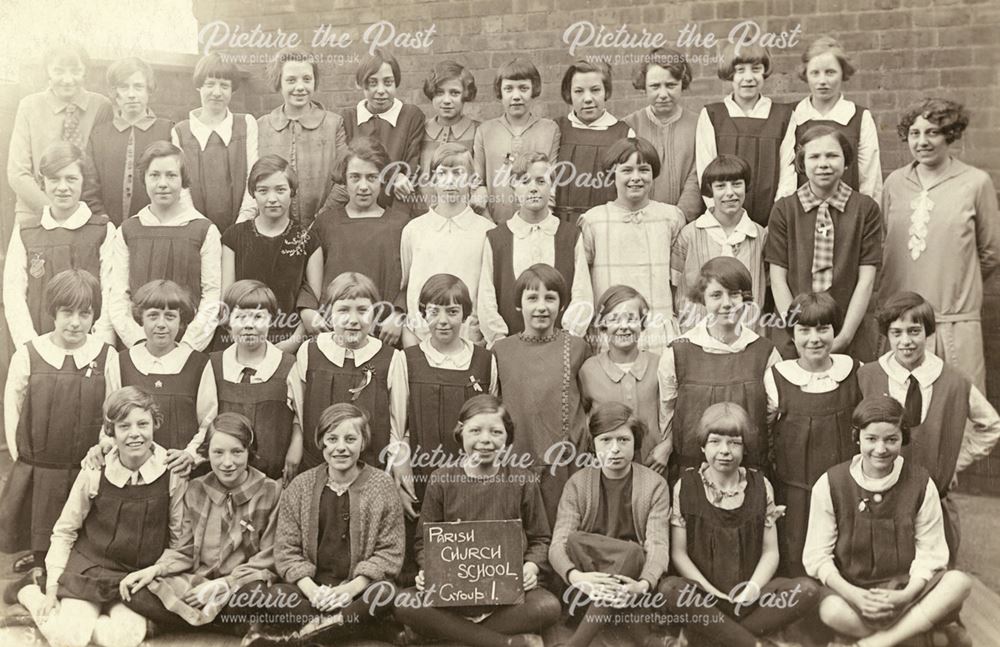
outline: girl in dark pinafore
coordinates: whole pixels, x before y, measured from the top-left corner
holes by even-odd
[[[49,644],[64,647],[83,647],[89,643],[121,647],[138,647],[146,637],[146,620],[121,604],[123,578],[133,571],[153,565],[167,546],[177,548],[183,520],[183,498],[186,481],[168,470],[166,450],[152,440],[162,418],[152,397],[135,387],[126,387],[111,394],[104,406],[104,434],[113,439],[114,445],[102,470],[84,470],[78,475],[52,534],[51,546],[46,556],[47,577],[45,593],[33,584],[21,590],[17,600],[29,611]]]
[[[4,417],[7,445],[14,463],[0,497],[0,517],[6,521],[0,528],[0,550],[8,554],[30,549],[33,553],[18,561],[25,567],[35,566],[24,579],[10,585],[4,598],[12,605],[18,589],[32,581],[41,581],[43,561],[53,527],[78,473],[81,459],[100,436],[101,410],[106,391],[107,364],[116,362],[116,351],[96,337],[88,334],[96,314],[101,309],[101,290],[97,279],[83,269],[61,271],[45,287],[46,312],[54,321],[55,329],[20,346],[11,361],[4,394]]]
[[[745,443],[753,424],[746,411],[733,402],[719,402],[707,408],[697,424],[696,435],[704,460],[700,468],[685,468],[674,487],[670,542],[672,567],[681,575],[666,578],[658,587],[670,612],[699,618],[684,627],[689,645],[700,647],[723,645],[730,647],[767,647],[776,644],[761,637],[783,628],[808,612],[818,601],[819,588],[810,578],[774,578],[780,557],[775,521],[784,511],[775,505],[772,486],[766,477],[755,469],[742,467]],[[707,594],[716,596],[709,605]]]
[[[859,362],[846,355],[831,354],[832,341],[840,325],[840,311],[832,297],[825,293],[806,293],[793,300],[789,318],[794,328],[793,338],[800,358],[780,362],[769,368],[763,377],[768,399],[768,420],[772,442],[777,502],[787,506],[786,515],[778,522],[783,572],[791,576],[805,575],[801,560],[802,550],[808,525],[810,492],[814,483],[827,469],[850,458],[853,454],[850,427],[851,414],[861,398],[858,376]]]

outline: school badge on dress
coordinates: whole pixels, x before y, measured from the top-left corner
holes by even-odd
[[[39,254],[34,254],[31,259],[29,265],[29,273],[33,278],[38,279],[45,275],[45,259]]]

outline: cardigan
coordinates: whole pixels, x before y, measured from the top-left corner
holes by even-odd
[[[666,570],[669,560],[669,527],[670,495],[666,480],[651,469],[633,462],[631,475],[632,483],[632,508],[636,535],[643,546],[646,559],[640,578],[646,580],[654,587]],[[566,484],[560,501],[549,552],[549,559],[554,569],[566,582],[569,571],[575,567],[566,550],[566,543],[570,533],[576,531],[591,532],[595,525],[600,502],[601,470],[595,466],[580,471],[573,475]]]
[[[361,472],[348,489],[350,496],[350,513],[351,577],[365,576],[374,581],[391,580],[400,572],[403,562],[405,539],[403,512],[396,486],[390,475],[360,462]],[[325,462],[297,476],[283,492],[279,506],[278,522],[275,546],[275,569],[284,582],[295,583],[305,577],[314,577],[317,573],[320,503],[322,492],[328,481],[327,468]]]

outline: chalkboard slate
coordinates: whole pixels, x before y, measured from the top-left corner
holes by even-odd
[[[432,607],[444,607],[517,604],[523,602],[522,572],[524,548],[522,525],[520,520],[476,521],[437,523],[428,523],[423,526],[425,592]]]

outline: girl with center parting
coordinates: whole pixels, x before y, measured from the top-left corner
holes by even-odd
[[[671,450],[671,439],[666,433],[665,419],[662,415],[660,357],[657,353],[639,349],[638,343],[649,317],[649,307],[644,296],[629,286],[617,285],[606,290],[599,300],[590,333],[594,344],[607,349],[587,359],[581,368],[579,378],[584,405],[591,415],[601,405],[612,402],[621,402],[633,409],[636,418],[643,422],[644,436],[636,439],[634,449],[636,461],[664,475]]]
[[[651,193],[652,200],[678,206],[690,222],[705,209],[699,194],[696,164],[696,132],[699,119],[694,112],[684,109],[681,103],[682,94],[689,88],[693,75],[691,67],[682,52],[668,48],[656,48],[647,55],[637,69],[632,86],[644,94],[649,104],[622,119],[634,130],[636,136],[650,141],[656,149],[660,160],[661,173],[655,180]]]
[[[736,155],[722,154],[713,160],[703,171],[701,186],[703,196],[712,198],[712,205],[696,220],[684,226],[674,243],[671,253],[671,278],[676,289],[679,329],[686,332],[705,316],[704,307],[689,298],[691,287],[697,282],[700,269],[707,261],[719,256],[732,256],[741,261],[751,273],[753,302],[757,306],[763,306],[767,284],[767,278],[763,259],[768,230],[752,220],[744,206],[751,186],[752,172],[746,161]],[[759,333],[764,332],[761,311],[748,312],[747,324]]]
[[[371,278],[383,300],[385,311],[379,313],[381,320],[376,324],[377,336],[385,343],[396,346],[401,332],[401,324],[390,320],[388,315],[401,313],[405,306],[405,294],[400,292],[402,267],[400,258],[402,230],[409,221],[407,211],[395,203],[386,208],[379,205],[377,199],[382,189],[383,172],[390,161],[385,148],[376,138],[360,136],[352,140],[338,166],[338,175],[344,179],[348,198],[346,204],[334,203],[319,211],[312,231],[322,248],[323,264],[323,286],[344,272],[356,272]],[[329,332],[329,328],[315,312],[319,299],[311,295],[299,295],[303,319],[309,333]]]
[[[241,73],[235,64],[225,60],[220,53],[209,53],[196,64],[193,74],[193,83],[200,96],[201,107],[191,111],[188,118],[174,126],[171,136],[172,143],[182,149],[188,166],[190,201],[194,208],[210,220],[222,233],[238,219],[253,218],[255,206],[252,196],[246,191],[248,175],[258,157],[258,124],[251,114],[233,114],[229,109],[233,93],[240,87]]]
[[[582,595],[589,604],[567,647],[585,647],[607,626],[623,625],[640,646],[673,645],[673,638],[657,640],[650,634],[647,623],[625,619],[621,616],[657,611],[648,605],[669,562],[669,537],[670,493],[666,482],[660,475],[636,462],[647,433],[644,424],[627,405],[614,401],[597,404],[590,413],[589,428],[595,464],[579,471],[569,480],[560,500],[549,556],[554,570],[572,589],[565,598],[578,614]]]
[[[701,467],[687,467],[674,486],[670,525],[671,561],[679,576],[669,576],[659,585],[668,611],[696,618],[685,625],[684,632],[691,646],[772,647],[787,644],[766,636],[780,630],[812,610],[819,601],[819,586],[808,577],[788,578],[774,577],[779,561],[779,546],[775,521],[785,510],[775,504],[771,482],[759,471],[743,466],[744,446],[754,424],[744,409],[734,402],[717,402],[705,410],[697,425],[696,436],[704,458]]]
[[[106,76],[109,95],[114,105],[114,115],[111,120],[96,125],[87,143],[82,198],[94,214],[105,214],[116,227],[151,202],[144,188],[144,178],[135,170],[138,157],[152,142],[170,139],[173,121],[158,117],[149,109],[149,101],[156,88],[156,80],[152,67],[140,58],[128,57],[114,62],[108,67]]]
[[[259,625],[251,628],[243,642],[244,647],[261,647],[267,645],[339,644],[354,637],[393,643],[393,624],[387,622],[390,605],[369,603],[369,596],[392,599],[396,591],[392,581],[400,571],[404,553],[404,531],[403,512],[391,476],[361,459],[372,438],[367,413],[345,401],[326,408],[317,421],[312,442],[322,451],[323,462],[299,475],[281,495],[274,552],[276,570],[283,583],[273,586],[271,600],[282,601],[267,614],[283,616],[277,626]]]
[[[872,198],[876,203],[880,203],[883,183],[877,127],[870,111],[842,97],[842,84],[852,77],[855,70],[841,44],[831,36],[820,36],[803,52],[798,77],[808,84],[810,94],[795,106],[791,119],[791,125],[795,130],[795,148],[804,145],[804,135],[812,126],[821,125],[833,128],[843,135],[856,155],[856,162],[849,165],[843,179],[850,188]],[[801,186],[809,179],[800,164],[796,165],[797,176],[796,185]]]
[[[855,457],[828,470],[814,485],[811,496],[809,528],[802,560],[808,573],[831,591],[819,606],[820,617],[826,625],[853,642],[850,647],[887,647],[903,644],[911,638],[927,633],[928,644],[971,645],[957,614],[972,588],[971,578],[961,571],[947,570],[949,551],[945,538],[940,502],[932,479],[924,468],[900,457],[901,448],[911,440],[903,406],[887,395],[867,396],[852,413],[852,436],[860,451]]]
[[[855,164],[854,149],[841,131],[826,125],[809,127],[801,136],[796,155],[796,167],[804,171],[808,180],[793,194],[780,199],[772,210],[765,253],[777,313],[787,313],[793,297],[806,292],[829,292],[844,315],[842,326],[834,341],[832,352],[848,354],[862,362],[872,362],[877,355],[877,329],[870,306],[876,275],[882,260],[882,221],[878,205],[872,198],[855,190],[844,180],[845,170]],[[773,327],[771,337],[784,358],[795,358],[795,349],[787,327]]]
[[[254,280],[264,283],[280,300],[273,314],[268,338],[283,352],[294,353],[305,340],[306,330],[297,312],[297,298],[304,285],[312,294],[319,294],[322,288],[324,257],[316,232],[291,219],[290,208],[299,188],[298,178],[285,160],[275,155],[265,155],[256,162],[250,170],[248,186],[257,206],[256,217],[233,225],[222,234],[222,288],[224,292],[237,281]],[[236,341],[222,333],[221,338],[229,344]]]
[[[343,189],[334,177],[337,161],[344,151],[348,140],[344,122],[340,115],[326,110],[314,97],[320,82],[318,59],[302,49],[286,49],[277,54],[267,69],[267,79],[272,90],[281,94],[283,103],[257,119],[259,134],[259,152],[261,156],[276,154],[287,161],[300,182],[290,206],[291,219],[306,227],[312,223],[316,214],[330,197]]]
[[[579,222],[595,298],[613,285],[629,285],[647,297],[650,307],[650,321],[641,345],[656,353],[677,335],[674,304],[670,283],[671,247],[685,223],[684,215],[677,207],[650,200],[649,196],[654,180],[661,171],[659,158],[653,145],[644,139],[630,138],[617,140],[604,151],[603,167],[614,179],[616,197],[606,203],[595,206],[581,216]]]
[[[151,621],[156,628],[181,630],[193,626],[241,637],[248,629],[248,615],[264,610],[256,600],[264,600],[270,594],[269,585],[275,580],[273,551],[281,486],[250,465],[256,450],[256,438],[249,419],[237,413],[223,413],[212,422],[200,451],[210,462],[212,471],[189,482],[184,497],[184,522],[177,546],[166,549],[153,565],[129,574],[122,582],[123,599],[126,606]]]
[[[795,145],[795,127],[791,120],[793,105],[775,102],[762,93],[766,80],[773,72],[771,55],[769,49],[756,44],[731,44],[725,46],[718,64],[718,78],[731,83],[732,92],[721,101],[707,104],[700,113],[697,124],[696,162],[699,180],[704,183],[704,171],[714,159],[721,155],[736,155],[745,161],[753,171],[752,182],[747,182],[745,207],[751,220],[763,227],[767,226],[773,205],[778,198],[794,193],[797,184],[794,165]],[[710,196],[705,196],[705,202],[711,205]]]
[[[615,199],[614,185],[608,177],[608,166],[605,162],[605,150],[626,137],[635,138],[635,132],[627,123],[619,120],[606,110],[605,104],[612,94],[612,67],[604,62],[591,62],[580,59],[568,67],[562,78],[561,93],[564,102],[572,108],[568,115],[556,119],[560,134],[557,162],[570,175],[557,184],[555,214],[561,219],[573,223],[587,210]]]
[[[845,355],[831,353],[832,343],[841,323],[839,310],[829,293],[805,293],[792,300],[788,321],[794,325],[793,338],[798,354],[798,359],[784,360],[768,368],[764,377],[773,461],[777,503],[786,505],[786,514],[778,521],[783,573],[792,576],[805,575],[801,559],[809,518],[809,494],[815,482],[827,469],[850,458],[853,454],[850,427],[851,414],[861,398],[859,383],[860,362]]]
[[[30,582],[41,583],[44,578],[44,556],[49,547],[53,527],[68,496],[87,450],[100,439],[101,410],[108,388],[108,365],[118,363],[114,348],[89,333],[95,312],[101,309],[101,292],[97,280],[85,270],[60,271],[46,286],[45,297],[46,308],[54,323],[53,331],[35,338],[18,348],[11,360],[4,390],[4,423],[7,447],[13,461],[0,498],[0,515],[5,521],[0,532],[0,551],[11,553],[27,550],[32,552],[13,563],[15,572],[28,570],[24,578],[9,585],[3,596],[7,604],[13,604],[18,590]]]
[[[750,274],[741,262],[731,257],[717,257],[705,263],[691,292],[692,298],[705,306],[707,316],[663,350],[660,369],[662,383],[660,397],[663,403],[661,424],[665,424],[673,447],[670,474],[671,483],[684,468],[700,466],[703,454],[694,433],[703,413],[711,404],[721,401],[734,402],[747,411],[753,423],[744,436],[745,449],[744,466],[767,470],[769,445],[766,422],[767,400],[762,381],[766,369],[782,359],[770,342],[742,323],[752,284]]]
[[[503,115],[482,123],[476,132],[473,149],[477,182],[481,182],[473,196],[473,206],[486,206],[494,222],[500,225],[511,217],[519,207],[510,181],[513,164],[518,156],[536,152],[545,153],[550,161],[556,161],[560,147],[560,128],[553,120],[538,116],[532,112],[532,107],[542,90],[542,80],[538,70],[529,59],[518,57],[502,65],[497,69],[493,87],[495,98],[501,102]]]
[[[40,175],[49,204],[43,207],[41,217],[14,224],[4,266],[3,297],[5,314],[11,339],[16,347],[37,336],[52,332],[55,321],[43,302],[47,286],[57,274],[70,269],[82,269],[98,279],[102,297],[99,311],[95,313],[94,333],[111,345],[116,341],[110,318],[107,294],[111,283],[113,242],[115,237],[115,227],[105,216],[92,212],[81,199],[81,187],[85,184],[84,155],[76,146],[68,142],[55,142],[45,150],[39,164]]]
[[[540,487],[547,518],[555,518],[560,495],[567,480],[576,467],[575,458],[585,449],[586,419],[580,387],[579,372],[590,351],[588,344],[582,339],[559,328],[557,322],[567,300],[568,290],[564,279],[556,269],[543,263],[528,267],[518,278],[514,291],[524,322],[524,330],[516,335],[500,339],[494,346],[501,388],[508,402],[505,406],[514,422],[524,430],[512,443],[512,451],[517,458],[530,457],[533,471],[540,479]]]
[[[30,612],[43,636],[53,646],[84,647],[89,643],[109,647],[138,647],[146,638],[147,620],[122,604],[121,599],[127,595],[125,579],[131,572],[153,565],[167,547],[178,549],[183,524],[185,480],[166,466],[166,450],[152,439],[162,419],[153,397],[135,387],[125,387],[110,394],[104,405],[104,434],[115,442],[102,469],[85,469],[79,473],[52,533],[52,542],[46,557],[47,577],[44,594],[37,585],[30,585],[19,592],[18,601]]]
[[[355,86],[363,92],[364,99],[342,112],[348,142],[359,136],[372,137],[382,143],[395,172],[389,173],[378,199],[380,205],[387,208],[394,199],[402,201],[400,208],[405,210],[413,217],[421,214],[413,211],[421,208],[414,183],[418,175],[426,118],[422,110],[412,104],[402,102],[397,96],[402,79],[399,62],[392,54],[377,47],[361,63],[355,73]],[[346,201],[346,195],[341,190],[336,197],[341,202]]]
[[[427,487],[416,534],[417,563],[423,564],[423,524],[440,522],[517,520],[521,522],[524,536],[522,583],[525,601],[515,605],[435,608],[423,603],[421,592],[425,590],[429,574],[422,570],[417,575],[415,588],[400,593],[395,610],[395,618],[421,635],[459,643],[489,647],[541,647],[542,641],[537,634],[558,621],[560,609],[557,598],[539,584],[546,569],[550,530],[536,474],[524,468],[511,465],[509,449],[514,440],[516,426],[504,404],[492,394],[479,394],[467,400],[460,410],[454,435],[465,451],[460,465],[441,467],[433,473]]]

